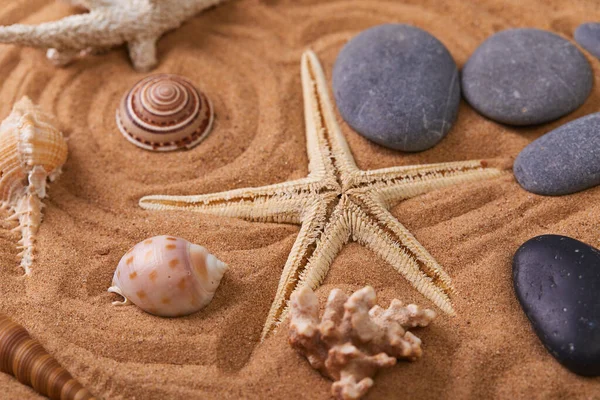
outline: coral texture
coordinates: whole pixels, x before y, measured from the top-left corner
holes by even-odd
[[[185,21],[203,10],[221,3],[224,0],[64,0],[70,4],[88,9],[89,13],[70,16],[57,21],[44,23],[37,25],[26,25],[18,24],[0,27],[0,42],[48,49],[47,56],[55,65],[65,65],[79,56],[93,53],[99,50],[127,43],[130,57],[135,68],[140,71],[148,71],[157,65],[156,43],[165,32],[178,28]]]
[[[378,369],[395,365],[397,359],[414,361],[422,355],[421,340],[406,329],[427,326],[436,316],[432,310],[421,308],[413,304],[404,307],[401,301],[394,299],[387,310],[376,305],[376,297],[374,289],[368,286],[357,291],[348,298],[340,289],[334,289],[330,293],[322,319],[318,317],[319,306],[317,297],[309,287],[303,286],[291,295],[290,345],[307,358],[313,368],[335,381],[332,387],[332,395],[338,399],[359,399],[373,386],[373,377]]]

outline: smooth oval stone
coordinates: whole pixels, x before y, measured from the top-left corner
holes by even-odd
[[[499,122],[512,125],[532,125],[552,121],[573,111],[583,104],[590,93],[593,83],[593,74],[587,59],[573,44],[553,33],[536,29],[510,29],[495,34],[482,43],[468,60],[462,71],[462,88],[464,96],[471,106],[486,117]]]
[[[531,143],[521,151],[514,162],[513,171],[518,182],[525,190],[542,195],[562,195],[574,193],[600,184],[600,113],[594,113],[570,122],[554,130]]]
[[[584,243],[568,237],[555,235],[544,235],[533,238],[522,245],[516,253],[513,260],[514,287],[518,298],[537,335],[548,350],[559,362],[572,371],[580,375],[593,376],[600,375],[600,251]]]
[[[333,90],[339,111],[346,122],[361,135],[385,147],[405,151],[420,151],[430,148],[443,139],[456,119],[460,98],[460,89],[457,67],[452,57],[443,44],[430,34],[418,28],[401,24],[387,24],[374,27],[361,33],[348,42],[338,55],[333,71]]]
[[[584,48],[589,52],[596,57],[600,59],[600,23],[584,23],[577,28],[575,32],[574,37],[578,44]]]

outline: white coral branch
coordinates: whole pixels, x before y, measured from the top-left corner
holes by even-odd
[[[379,369],[395,365],[398,358],[413,361],[422,355],[421,340],[405,329],[418,326],[425,327],[436,317],[432,310],[424,309],[412,304],[404,307],[399,300],[393,300],[389,308],[385,310],[376,305],[376,297],[374,289],[368,286],[356,292],[348,298],[342,291],[335,289],[330,293],[322,319],[318,318],[318,299],[309,287],[303,286],[294,292],[291,297],[290,344],[307,358],[313,368],[335,381],[332,387],[332,394],[335,398],[344,400],[361,398],[373,384],[372,378]]]
[[[79,55],[90,53],[92,49],[107,48],[127,43],[131,59],[136,69],[143,71],[149,70],[157,64],[156,51],[156,42],[167,31],[178,28],[183,22],[203,10],[218,4],[225,0],[129,0],[125,1],[109,0],[68,0],[70,4],[87,8],[91,11],[86,14],[70,16],[57,21],[34,25],[26,25],[18,24],[0,27],[0,43],[9,43],[18,45],[50,49],[47,56],[58,65],[64,65]]]

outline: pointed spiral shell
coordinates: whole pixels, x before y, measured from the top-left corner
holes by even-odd
[[[12,321],[7,317],[0,314],[0,371],[14,376],[19,382],[31,386],[39,393],[52,399],[61,400],[84,400],[95,399],[92,395],[63,368],[52,356],[47,353],[40,343],[30,337],[27,331],[21,326]]]
[[[125,298],[125,302],[114,302],[113,305],[122,305],[132,302],[146,312],[163,317],[174,317],[187,315],[196,312],[210,303],[227,268],[226,264],[219,260],[202,246],[190,243],[183,239],[170,236],[156,236],[137,244],[124,255],[117,266],[109,292],[117,293]]]
[[[167,151],[193,147],[205,138],[211,130],[214,117],[213,108],[209,99],[201,92],[197,90],[191,82],[181,76],[166,74],[154,74],[140,81],[124,96],[117,110],[116,119],[118,128],[128,141],[144,149],[159,151]]]
[[[9,209],[14,213],[9,219],[18,220],[20,224],[13,230],[20,230],[22,238],[19,242],[21,264],[27,276],[31,274],[31,268],[34,258],[35,237],[42,220],[42,200],[46,195],[47,179],[54,180],[59,175],[68,155],[68,147],[65,139],[55,124],[54,117],[45,113],[27,97],[23,98],[15,103],[11,113],[0,125],[0,205]]]
[[[68,151],[67,144],[60,130],[55,127],[55,122],[53,117],[45,113],[27,97],[23,97],[20,101],[16,102],[10,115],[0,124],[0,178],[0,200],[8,205],[14,206],[25,194],[25,190],[31,183],[29,176],[37,166],[39,172],[35,173],[38,189],[42,190],[46,176],[54,177],[59,174],[62,166],[66,162]]]

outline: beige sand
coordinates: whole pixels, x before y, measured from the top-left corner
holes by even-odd
[[[193,151],[164,154],[145,152],[126,142],[116,129],[113,115],[121,94],[144,75],[134,72],[122,48],[59,70],[48,64],[41,50],[0,46],[0,119],[9,113],[12,103],[26,93],[58,116],[69,139],[70,155],[61,178],[51,186],[45,220],[39,233],[38,258],[32,277],[24,281],[16,259],[18,234],[8,233],[9,222],[0,223],[0,310],[24,325],[93,393],[109,399],[250,398],[328,398],[330,385],[288,346],[285,329],[259,345],[261,329],[276,290],[280,273],[299,228],[295,226],[253,223],[196,214],[148,212],[136,207],[140,196],[155,193],[185,194],[202,193],[272,183],[303,176],[307,170],[299,66],[300,54],[309,46],[318,53],[330,80],[332,63],[343,44],[361,30],[385,22],[405,22],[424,28],[443,41],[461,66],[484,38],[508,27],[534,27],[551,30],[570,38],[578,23],[600,20],[600,11],[595,0],[566,2],[562,0],[410,1],[356,0],[352,1],[236,0],[201,15],[159,42],[161,63],[157,72],[181,73],[196,82],[212,98],[218,115],[214,132]],[[591,398],[598,395],[600,380],[577,377],[560,366],[539,343],[513,294],[510,258],[519,245],[530,237],[546,233],[565,234],[599,247],[600,188],[561,198],[546,198],[524,192],[509,174],[504,178],[441,190],[403,202],[393,213],[450,273],[460,294],[454,298],[458,318],[441,317],[429,328],[416,332],[424,341],[425,356],[417,363],[402,363],[379,374],[368,398]],[[212,303],[200,313],[180,319],[160,319],[133,308],[113,308],[114,296],[106,292],[119,259],[129,247],[147,237],[161,234],[176,235],[204,245],[230,266]],[[554,123],[531,129],[511,129],[484,119],[463,102],[458,120],[448,137],[432,150],[417,154],[402,154],[370,143],[341,123],[360,168],[371,169],[397,165],[483,158],[507,166],[527,143],[564,122],[599,110],[600,90],[597,85],[582,109]],[[428,305],[392,268],[355,243],[343,248],[318,294],[322,301],[334,286],[350,291],[370,283],[385,307],[393,297]],[[68,6],[48,0],[10,0],[0,6],[0,24],[55,20],[75,11]],[[1,398],[20,399],[35,394],[11,378],[0,374]],[[590,58],[596,77],[600,77],[600,61]]]

